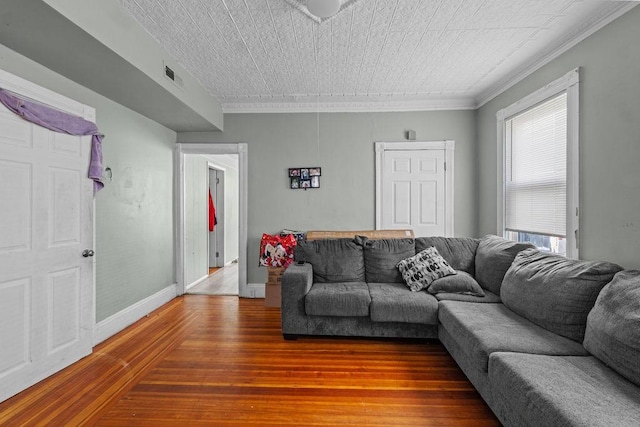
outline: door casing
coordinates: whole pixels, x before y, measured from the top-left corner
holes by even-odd
[[[454,234],[454,159],[455,141],[451,140],[444,140],[440,141],[379,142],[375,143],[376,182],[375,213],[376,217],[375,221],[377,230],[383,229],[383,215],[382,211],[383,197],[384,167],[383,169],[385,151],[392,150],[396,151],[399,150],[414,151],[423,150],[444,150],[446,166],[445,175],[445,237],[452,237]]]
[[[185,274],[185,246],[184,242],[185,236],[185,184],[184,171],[185,155],[192,154],[206,155],[227,154],[237,154],[239,166],[239,221],[238,264],[239,296],[250,298],[257,297],[255,289],[250,289],[247,283],[247,246],[248,210],[248,143],[177,143],[175,150],[174,174],[176,181],[175,203],[176,233],[176,248],[175,252],[176,260],[176,278],[178,295],[184,294],[186,285]]]

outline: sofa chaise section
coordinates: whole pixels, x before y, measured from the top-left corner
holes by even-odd
[[[489,363],[489,379],[493,392],[490,404],[496,414],[506,425],[526,427],[552,426],[625,427],[636,427],[640,425],[640,388],[631,383],[593,356],[547,356],[532,354],[496,352],[491,355]]]

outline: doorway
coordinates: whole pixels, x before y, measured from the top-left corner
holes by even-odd
[[[237,210],[237,224],[231,224],[226,219],[224,229],[227,234],[231,231],[237,233],[237,263],[233,259],[229,260],[228,239],[225,239],[225,257],[237,271],[238,295],[242,297],[255,297],[255,293],[248,289],[247,280],[247,202],[248,148],[246,143],[225,144],[209,143],[179,143],[176,147],[176,174],[177,188],[176,195],[177,199],[176,226],[177,233],[176,264],[176,271],[179,293],[184,294],[187,286],[194,282],[190,276],[190,258],[187,253],[190,249],[189,230],[189,211],[187,207],[187,200],[192,189],[187,185],[189,170],[188,164],[190,155],[196,155],[205,156],[209,163],[218,164],[217,169],[224,169],[224,165],[215,162],[225,156],[235,156],[237,160],[237,193],[238,197]],[[197,281],[203,282],[209,279],[208,268],[205,275]],[[204,173],[205,189],[208,179],[208,169]],[[205,244],[205,255],[208,265],[208,244]],[[225,177],[228,183],[229,174],[227,169]],[[204,239],[208,242],[206,234]],[[204,190],[201,194],[205,195]]]
[[[198,155],[187,155],[187,160],[192,156],[198,157],[202,159],[201,167],[206,168],[208,206],[207,208],[206,248],[202,247],[201,251],[207,251],[207,263],[202,259],[202,272],[209,272],[205,278],[192,285],[187,283],[186,292],[190,294],[221,295],[239,296],[238,277],[238,230],[239,180],[238,155],[234,154],[202,156]]]
[[[444,141],[408,142],[375,142],[376,158],[376,229],[412,229],[416,237],[431,236],[453,236],[453,165],[454,141]]]

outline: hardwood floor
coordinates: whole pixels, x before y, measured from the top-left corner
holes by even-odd
[[[284,342],[280,333],[280,309],[266,308],[262,299],[252,300],[218,296],[188,295],[176,299],[95,348],[93,354],[50,378],[0,404],[0,425],[107,426],[218,426],[229,425],[328,426],[343,425],[378,426],[500,426],[498,421],[439,342],[306,337]]]
[[[233,263],[218,269],[212,273],[210,268],[210,276],[193,287],[187,289],[187,293],[192,294],[217,295],[230,295],[237,296],[239,293],[239,284],[238,263]]]

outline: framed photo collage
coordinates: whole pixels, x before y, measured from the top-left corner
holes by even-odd
[[[321,167],[305,167],[303,168],[290,168],[288,169],[290,181],[290,189],[302,189],[306,190],[310,188],[320,188]]]

